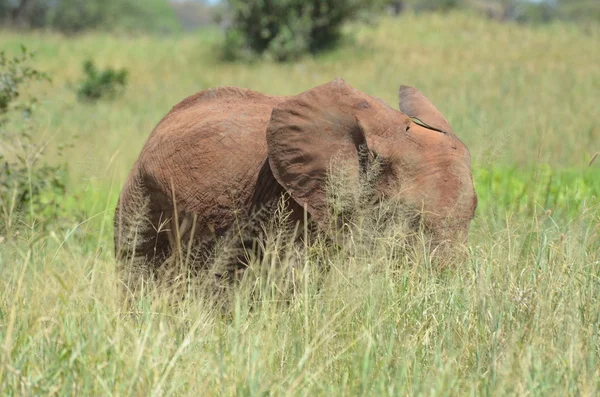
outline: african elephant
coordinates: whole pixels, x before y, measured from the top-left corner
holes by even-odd
[[[246,89],[227,87],[206,90],[187,98],[172,108],[151,133],[129,175],[121,192],[115,214],[115,247],[121,263],[143,263],[148,274],[165,265],[191,240],[208,247],[231,229],[237,220],[286,197],[292,221],[311,219],[318,229],[327,229],[331,221],[326,195],[326,186],[333,158],[344,160],[349,176],[360,182],[376,158],[381,166],[376,178],[368,183],[374,202],[396,199],[419,213],[419,222],[439,244],[448,241],[464,243],[477,203],[472,180],[469,151],[456,135],[445,118],[420,91],[403,85],[399,90],[399,112],[381,100],[359,91],[338,78],[328,83],[290,97],[269,96]]]

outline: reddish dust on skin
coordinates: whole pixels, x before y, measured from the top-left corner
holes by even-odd
[[[359,148],[367,148],[390,166],[382,175],[383,196],[400,196],[407,202],[432,214],[431,227],[444,228],[443,223],[466,229],[473,214],[476,197],[472,183],[468,150],[451,130],[447,133],[431,130],[412,122],[409,116],[393,109],[383,101],[356,90],[340,79],[291,97],[270,96],[249,90],[232,87],[210,89],[184,99],[165,116],[150,135],[122,190],[117,211],[124,215],[135,212],[139,192],[150,200],[149,228],[145,232],[144,241],[155,241],[153,251],[169,251],[166,240],[158,237],[159,221],[173,217],[175,206],[179,214],[197,214],[196,240],[213,239],[266,202],[270,202],[287,192],[294,201],[291,205],[297,210],[304,207],[320,225],[328,224],[325,193],[328,172],[332,157],[341,156],[358,166],[360,162]],[[433,127],[439,125],[447,129],[443,116],[427,100],[424,122]],[[422,95],[417,91],[401,90],[401,94],[410,102],[410,110],[418,113]],[[357,168],[349,173],[358,179],[359,172]],[[455,217],[457,222],[447,222]]]

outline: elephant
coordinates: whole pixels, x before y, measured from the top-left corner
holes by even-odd
[[[447,243],[453,246],[464,243],[478,202],[472,179],[470,152],[456,135],[447,120],[417,88],[402,85],[399,89],[399,111],[377,98],[357,90],[340,78],[328,82],[294,96],[271,96],[247,89],[232,87],[211,88],[190,96],[173,107],[152,131],[130,172],[120,194],[115,213],[115,252],[124,270],[143,269],[136,277],[149,276],[174,263],[191,241],[207,251],[238,224],[266,207],[267,218],[272,212],[273,205],[282,199],[290,215],[289,222],[298,223],[308,219],[316,230],[326,231],[336,220],[329,207],[326,189],[334,160],[343,167],[348,178],[366,186],[373,204],[394,200],[418,214],[418,224],[430,235],[435,247]],[[374,178],[365,178],[374,161],[381,165]],[[231,271],[244,269],[243,261],[238,261]],[[257,233],[249,233],[249,240],[258,238]]]

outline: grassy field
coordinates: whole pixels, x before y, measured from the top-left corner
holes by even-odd
[[[61,158],[51,156],[53,161],[68,161],[70,177],[65,204],[73,215],[66,224],[44,231],[31,226],[31,218],[24,214],[20,234],[0,239],[0,395],[451,395],[598,395],[600,386],[600,161],[587,166],[600,147],[600,29],[562,24],[533,27],[495,24],[461,14],[412,16],[385,20],[376,27],[348,26],[345,44],[337,51],[291,64],[222,64],[215,54],[220,35],[209,31],[191,36],[119,37],[94,34],[69,39],[58,35],[0,33],[0,48],[16,53],[21,43],[37,53],[37,66],[52,76],[53,84],[40,83],[30,87],[41,99],[37,113],[35,136],[52,144],[75,143]],[[190,299],[175,307],[159,296],[138,301],[132,313],[124,309],[118,300],[112,246],[112,216],[118,193],[148,134],[169,108],[186,96],[212,86],[236,85],[274,94],[294,94],[337,77],[396,106],[396,90],[401,83],[416,86],[447,116],[456,132],[471,150],[479,207],[470,233],[470,258],[448,270],[437,270],[417,246],[407,258],[394,256],[401,232],[390,231],[376,239],[360,229],[349,244],[334,251],[317,245],[306,255],[291,250],[288,256],[304,260],[297,279],[303,290],[285,305],[270,278],[261,278],[257,288],[250,279],[233,299],[232,309],[224,314],[202,298]],[[94,105],[78,103],[73,87],[82,74],[82,62],[90,56],[101,66],[128,67],[131,82],[123,98]],[[266,258],[266,265],[287,265],[273,255]],[[272,241],[268,252],[281,252],[287,249]],[[331,270],[324,273],[316,263],[326,263]]]

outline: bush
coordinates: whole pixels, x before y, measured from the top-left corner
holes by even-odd
[[[108,68],[102,71],[98,71],[92,60],[88,60],[83,65],[85,77],[80,84],[77,94],[80,100],[91,101],[96,101],[100,99],[112,99],[124,92],[127,82],[128,71],[125,69],[116,70],[111,68]]]
[[[522,4],[521,7],[516,7],[515,19],[516,21],[530,23],[546,23],[554,20],[559,17],[558,11],[554,5],[547,3],[541,3],[539,4]]]
[[[29,116],[36,101],[35,97],[17,102],[17,100],[20,96],[22,87],[31,81],[38,80],[50,80],[47,75],[26,65],[34,55],[22,46],[20,55],[12,58],[7,57],[4,51],[0,51],[0,127],[5,126],[9,120],[9,114],[14,111],[21,111],[25,116]]]
[[[27,155],[11,161],[0,154],[0,204],[2,211],[0,226],[0,231],[7,228],[11,229],[15,227],[18,212],[24,212],[30,215],[31,224],[37,224],[45,228],[50,221],[56,221],[65,212],[62,201],[66,192],[67,172],[66,164],[56,164],[40,163],[38,155],[43,155],[43,147],[32,140],[30,136],[24,135],[20,138],[20,143],[26,151]]]
[[[25,0],[0,0],[0,22],[8,23],[16,26],[33,28],[48,27],[67,33],[75,33],[87,30],[111,30],[156,31],[160,32],[169,31],[175,31],[180,29],[175,13],[168,0]]]
[[[459,8],[464,5],[464,0],[409,0],[408,3],[410,5],[417,11],[448,11]]]
[[[2,138],[2,146],[0,146],[0,232],[4,233],[15,228],[20,211],[29,213],[29,225],[38,224],[47,225],[49,220],[56,220],[64,212],[62,199],[66,190],[67,172],[66,164],[49,164],[43,161],[47,143],[36,141],[30,132],[33,120],[32,116],[36,99],[31,97],[22,98],[23,89],[28,83],[38,80],[49,80],[48,76],[28,66],[33,55],[23,47],[21,55],[13,58],[8,58],[4,52],[0,52],[0,134]]]
[[[51,27],[64,32],[73,33],[91,29],[100,29],[104,30],[121,29],[139,31],[171,31],[179,29],[174,11],[166,0],[146,0],[142,1],[132,0],[59,0],[49,14],[48,22]]]
[[[596,0],[563,0],[558,3],[557,10],[561,18],[569,20],[584,21],[592,22],[593,21],[600,22],[600,3]]]
[[[344,22],[356,17],[361,12],[384,4],[379,1],[357,0],[228,0],[231,16],[231,24],[226,33],[226,37],[223,48],[223,56],[227,59],[234,59],[243,57],[249,53],[263,54],[270,58],[280,61],[292,60],[307,52],[315,52],[335,44],[340,35],[340,28]]]

